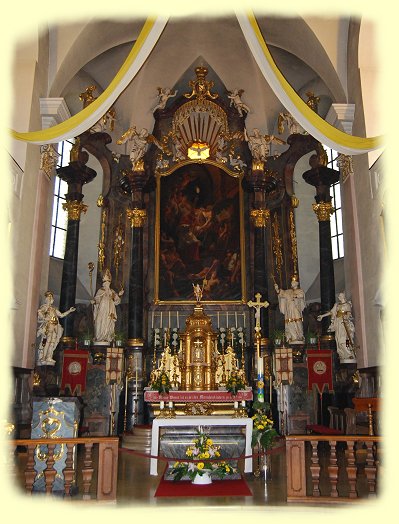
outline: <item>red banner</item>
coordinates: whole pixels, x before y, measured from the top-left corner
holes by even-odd
[[[86,375],[88,358],[89,354],[88,351],[82,350],[64,350],[63,355],[63,366],[61,390],[65,391],[65,387],[69,387],[72,395],[80,395],[85,391],[86,381]]]
[[[329,392],[333,392],[332,363],[332,350],[312,350],[308,349],[307,352],[308,382],[308,389],[312,390],[315,384],[320,396],[326,386]]]

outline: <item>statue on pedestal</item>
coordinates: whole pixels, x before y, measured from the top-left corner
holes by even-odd
[[[285,316],[285,335],[288,343],[303,343],[304,341],[302,313],[305,307],[305,296],[304,292],[300,287],[296,275],[294,275],[291,281],[291,289],[285,290],[280,289],[276,282],[274,285],[278,297],[280,312]]]
[[[110,342],[114,339],[115,331],[115,324],[117,319],[116,310],[116,306],[120,304],[121,300],[120,298],[124,292],[123,287],[117,294],[110,286],[112,277],[109,269],[106,269],[103,277],[103,285],[97,292],[94,298],[91,302],[94,306],[93,316],[94,318],[94,341],[99,342]]]
[[[41,336],[41,341],[39,346],[38,365],[54,365],[55,361],[52,357],[55,349],[58,344],[63,332],[63,328],[60,324],[58,319],[66,316],[76,310],[75,306],[70,308],[70,309],[63,313],[53,306],[54,300],[54,294],[50,291],[45,292],[45,303],[39,308],[37,313],[39,325],[37,332],[37,336]]]
[[[340,361],[352,360],[353,361],[357,359],[354,352],[354,338],[355,330],[352,315],[352,302],[347,300],[344,292],[338,293],[338,300],[330,311],[317,317],[318,321],[327,316],[331,316],[331,322],[328,331],[331,332],[335,332],[335,337],[338,354]]]

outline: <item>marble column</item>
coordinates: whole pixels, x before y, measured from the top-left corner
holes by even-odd
[[[331,310],[335,302],[335,288],[334,269],[331,242],[331,232],[330,217],[334,210],[331,202],[332,198],[330,195],[330,186],[339,181],[339,172],[321,164],[319,155],[313,155],[309,162],[312,168],[303,174],[303,178],[308,184],[313,185],[316,189],[315,203],[313,205],[313,210],[317,217],[319,224],[319,246],[320,268],[320,282],[321,314]],[[328,316],[322,320],[322,338],[329,339],[330,335],[326,332],[331,322]]]
[[[71,153],[71,160],[68,166],[61,167],[57,171],[58,176],[68,184],[68,193],[65,195],[66,201],[63,207],[67,212],[68,218],[65,253],[63,266],[59,309],[63,312],[75,305],[76,294],[77,272],[80,217],[81,213],[86,212],[87,207],[83,202],[82,186],[95,178],[96,172],[85,165],[88,159],[88,154],[79,150],[79,144],[78,139],[75,140],[76,150]],[[74,347],[75,341],[73,328],[74,322],[74,312],[61,320],[64,330],[62,340],[64,347]]]

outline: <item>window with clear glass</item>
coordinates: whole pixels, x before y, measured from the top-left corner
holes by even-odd
[[[344,249],[343,234],[342,217],[341,194],[340,182],[339,181],[330,187],[330,194],[332,198],[332,205],[335,211],[331,216],[330,225],[331,223],[331,232],[332,254],[334,260],[344,257]],[[337,162],[338,153],[332,149],[325,147],[328,158],[328,167],[340,171]]]
[[[54,257],[64,259],[66,237],[67,223],[67,212],[62,208],[62,204],[66,202],[65,195],[68,190],[68,184],[56,176],[55,180],[54,189],[53,210],[52,214],[51,231],[49,254]],[[58,160],[57,167],[62,167],[68,165],[70,157],[70,151],[74,143],[70,141],[64,141],[58,144],[58,152],[59,156]]]

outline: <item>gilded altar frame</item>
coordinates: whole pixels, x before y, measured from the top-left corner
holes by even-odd
[[[195,299],[194,294],[192,299],[160,299],[160,261],[161,251],[160,247],[161,241],[161,200],[162,196],[161,191],[161,183],[162,179],[170,175],[182,167],[195,164],[210,165],[214,166],[222,170],[229,176],[237,180],[238,190],[238,206],[239,210],[238,214],[240,238],[239,240],[240,258],[240,273],[241,297],[237,299],[221,299],[209,300],[204,297],[202,301],[203,304],[242,304],[247,302],[246,281],[245,233],[244,228],[244,201],[241,183],[244,174],[241,172],[236,172],[229,169],[223,164],[210,159],[202,162],[188,160],[181,162],[176,166],[169,170],[163,173],[155,172],[156,184],[155,236],[154,291],[154,305],[160,305],[164,304],[173,305],[180,305],[195,304]]]

